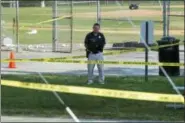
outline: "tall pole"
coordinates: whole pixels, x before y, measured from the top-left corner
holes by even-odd
[[[19,0],[17,0],[16,3],[16,52],[19,52]]]
[[[169,36],[170,24],[170,0],[168,0],[167,3],[167,36]]]
[[[52,36],[52,51],[55,52],[56,52],[57,48],[57,20],[54,20],[53,23]],[[57,17],[57,0],[54,0],[53,3],[53,8],[52,6],[53,14],[53,19],[56,19]]]
[[[97,23],[99,23],[100,25],[101,21],[101,17],[100,4],[100,0],[97,0]]]
[[[184,41],[184,64],[185,62],[185,39]],[[185,83],[185,64],[184,66],[184,85]],[[184,14],[185,12],[185,0],[184,1]],[[185,17],[184,18],[185,20]]]
[[[1,2],[3,1],[0,0],[0,46],[2,42],[2,6]],[[1,52],[1,47],[0,50]],[[0,58],[1,60],[1,56]]]
[[[71,40],[70,38],[71,42],[70,53],[72,53],[73,43],[73,0],[71,0],[71,25],[70,23],[71,27]]]
[[[2,4],[1,4],[1,0],[0,0],[0,47],[2,42]],[[1,102],[0,102],[0,109],[1,109]],[[1,55],[0,55],[0,60],[1,60]],[[1,48],[0,48],[0,52],[1,52]],[[1,79],[1,75],[0,75],[0,79]],[[0,91],[0,95],[1,95],[1,91]],[[0,90],[1,90],[1,87],[0,87]],[[1,54],[1,53],[0,54]],[[1,63],[0,63],[1,64]]]
[[[163,38],[165,36],[169,36],[170,21],[170,0],[163,0]]]
[[[167,18],[166,5],[166,0],[163,0],[163,37],[167,36]]]
[[[147,20],[145,23],[145,29],[146,27],[145,31],[146,29],[145,36],[145,41],[148,46],[148,31],[149,25]],[[149,81],[148,80],[148,65],[145,65],[145,82]],[[145,48],[145,62],[148,63],[148,48]]]

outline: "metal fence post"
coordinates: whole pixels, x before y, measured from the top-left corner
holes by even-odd
[[[184,41],[184,64],[185,62],[185,39]],[[184,85],[185,83],[185,63],[184,65]],[[185,0],[184,1],[184,8],[185,6]],[[185,12],[185,7],[184,9],[184,14]],[[184,18],[185,20],[185,17]]]
[[[71,12],[71,24],[70,22],[71,30],[71,38],[70,36],[71,40],[70,38],[71,42],[70,53],[72,53],[73,45],[73,0],[71,0],[71,4],[70,8]]]
[[[166,1],[164,0],[163,3],[163,37],[166,36]]]
[[[17,0],[16,3],[16,52],[19,52],[19,0]]]
[[[0,46],[2,42],[2,7],[1,0],[0,1]],[[1,59],[1,54],[0,56],[0,61]],[[0,51],[1,53],[1,49],[0,47]],[[1,106],[0,104],[0,108],[1,110]],[[1,75],[0,77],[1,79]],[[1,86],[0,88],[1,90]],[[1,91],[0,93],[1,95]],[[0,62],[0,64],[1,64],[1,63]]]
[[[166,34],[167,32],[167,36],[169,36],[170,22],[170,0],[168,0],[167,3],[167,28],[166,28],[167,30]]]
[[[168,0],[163,0],[163,38],[165,36],[169,36],[169,27],[170,19],[169,21],[170,7],[170,0],[166,1]]]
[[[101,17],[100,4],[100,0],[97,0],[97,5],[96,3],[97,7],[97,23],[101,24],[100,23]]]
[[[146,27],[145,25],[146,30],[145,28],[146,32],[145,30],[145,41],[148,46],[148,29],[149,31],[148,27],[149,29],[148,22],[147,20],[145,23]],[[145,82],[149,81],[148,80],[148,65],[145,65]],[[148,50],[149,49],[145,48],[145,62],[148,63]]]
[[[2,7],[1,0],[0,1],[0,46],[2,43]],[[0,50],[1,52],[1,47]],[[1,59],[1,58],[0,57],[0,59]]]
[[[53,26],[52,31],[52,51],[55,52],[56,52],[57,48],[56,49],[57,45],[57,20],[55,20],[54,19],[53,24],[52,28]],[[54,0],[52,6],[52,11],[53,19],[57,18],[57,0]]]

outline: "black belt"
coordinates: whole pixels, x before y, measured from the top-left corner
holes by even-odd
[[[102,53],[99,51],[97,52],[91,52],[89,53],[95,54]]]

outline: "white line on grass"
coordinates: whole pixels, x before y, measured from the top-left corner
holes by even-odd
[[[73,119],[75,122],[80,122],[76,115],[72,112],[72,111],[64,102],[61,98],[56,91],[52,91],[52,92],[62,105],[64,105],[66,110]],[[40,72],[37,72],[43,81],[47,84],[49,84],[49,83]]]

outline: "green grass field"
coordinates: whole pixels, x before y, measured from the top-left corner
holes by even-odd
[[[155,120],[178,121],[184,121],[184,110],[170,109],[165,107],[167,103],[154,102],[144,101],[140,101],[124,99],[117,99],[83,95],[71,94],[59,93],[59,94],[65,102],[74,112],[78,117],[83,118],[97,118],[120,119],[130,119]],[[51,92],[40,91],[36,90],[32,90],[2,86],[1,89],[1,97],[2,95],[1,106],[2,110],[1,111],[2,115],[21,115],[44,116],[49,116],[47,117],[56,116],[60,116],[67,115],[64,108],[58,101]],[[48,83],[57,84],[83,86],[112,89],[125,90],[130,90],[142,92],[167,93],[171,94],[175,94],[171,86],[164,77],[149,77],[149,82],[144,82],[144,77],[106,77],[106,84],[104,85],[95,84],[91,85],[86,85],[86,77],[82,76],[58,75],[49,74],[43,76],[50,82]],[[36,75],[26,75],[22,76],[18,75],[2,75],[2,80],[15,80],[19,81],[28,82],[45,83]],[[183,77],[175,77],[171,79],[173,79],[178,86],[183,86]]]
[[[162,22],[161,24],[162,16],[158,15],[153,16],[152,14],[147,16],[145,16],[143,12],[140,16],[128,15],[129,16],[121,15],[125,12],[119,12],[120,9],[118,5],[114,4],[104,5],[104,3],[101,7],[102,14],[103,13],[115,12],[112,14],[108,15],[102,15],[102,19],[108,18],[117,19],[121,18],[130,17],[130,18],[136,26],[136,29],[133,29],[131,24],[127,21],[118,21],[102,20],[102,29],[105,34],[108,43],[120,42],[129,41],[139,41],[139,34],[115,33],[109,33],[106,31],[112,31],[116,32],[118,30],[125,32],[126,31],[130,31],[135,30],[140,31],[140,23],[144,20],[153,20],[155,23],[155,31],[162,30]],[[32,27],[26,28],[20,28],[20,32],[19,34],[20,40],[20,44],[30,44],[47,43],[51,43],[52,37],[52,24],[51,22],[43,24],[37,25],[36,23],[51,19],[52,15],[52,11],[51,7],[42,8],[36,7],[23,7],[19,9],[20,13],[20,27],[25,26],[32,25]],[[74,18],[73,25],[74,27],[73,42],[83,43],[85,36],[87,32],[91,31],[92,24],[96,22],[96,6],[94,5],[90,6],[86,5],[74,5]],[[70,19],[64,19],[62,20],[58,20],[58,25],[60,29],[58,30],[59,42],[63,42],[68,43],[70,42]],[[6,23],[4,31],[7,35],[12,35],[12,18],[15,17],[15,9],[7,8],[3,8],[3,19]],[[170,29],[180,31],[184,30],[184,20],[179,17],[171,17],[170,25]],[[160,7],[158,3],[153,4],[145,2],[147,3],[141,3],[139,11],[140,10],[155,12],[161,12]],[[180,2],[172,2],[171,11],[179,13],[184,11],[183,4]],[[68,6],[58,6],[58,12],[59,16],[70,15],[70,10]],[[34,35],[29,35],[25,32],[31,31],[30,30],[38,27],[49,28],[47,29],[37,29],[38,33]],[[184,40],[183,34],[175,34],[175,33],[171,35],[179,39]],[[155,41],[161,39],[162,33],[160,34],[155,34]],[[128,11],[128,3],[124,4],[122,9]],[[83,31],[78,31],[78,29],[85,30]],[[116,17],[114,14],[118,14]],[[59,30],[64,28],[65,30]]]

